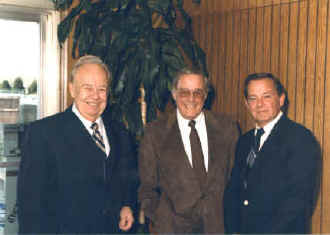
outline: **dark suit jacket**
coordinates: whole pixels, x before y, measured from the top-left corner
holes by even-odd
[[[86,129],[70,107],[64,112],[32,123],[27,132],[26,139],[23,149],[18,181],[17,197],[18,203],[19,232],[32,234],[43,233],[53,234],[74,233],[113,233],[118,232],[118,221],[120,209],[124,206],[135,207],[137,169],[136,168],[136,160],[132,150],[132,144],[126,131],[117,123],[104,121],[111,148],[110,156],[108,158],[97,146]]]
[[[205,118],[208,138],[209,154],[209,162],[207,180],[204,190],[202,190],[186,155],[180,133],[175,112],[166,117],[152,123],[146,127],[145,134],[140,147],[139,163],[140,177],[141,184],[139,190],[139,197],[146,216],[150,218],[154,226],[153,228],[155,233],[189,233],[197,221],[203,220],[205,232],[212,233],[223,233],[224,231],[222,198],[225,186],[230,175],[234,157],[234,150],[238,134],[237,125],[228,118],[222,115],[217,115],[210,112],[205,112]]]
[[[254,129],[248,132],[240,138],[237,147],[235,163],[232,173],[231,179],[226,189],[224,202],[225,212],[226,232],[231,233],[294,233],[298,234],[308,232],[308,227],[312,213],[317,191],[317,177],[320,172],[320,157],[319,146],[315,138],[309,130],[302,126],[290,120],[283,115],[279,121],[274,127],[261,149],[256,159],[253,167],[246,174],[247,166],[247,157],[252,145],[254,137]],[[244,186],[244,179],[247,183],[247,187]]]

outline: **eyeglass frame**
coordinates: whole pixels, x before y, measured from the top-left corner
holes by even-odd
[[[192,96],[193,96],[194,99],[204,99],[206,97],[206,93],[205,89],[200,89],[200,88],[192,90],[185,88],[179,88],[177,89],[176,90],[177,94],[181,97],[179,98],[188,98]]]

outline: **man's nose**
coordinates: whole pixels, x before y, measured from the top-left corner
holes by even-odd
[[[92,94],[91,94],[93,98],[98,99],[100,96],[100,94],[98,90],[97,89],[93,89],[92,92]]]
[[[264,98],[257,98],[257,106],[262,106],[264,102],[263,99]]]
[[[190,92],[189,95],[189,101],[194,101],[195,97],[194,92]]]

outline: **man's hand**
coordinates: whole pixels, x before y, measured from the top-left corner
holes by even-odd
[[[128,231],[132,226],[134,221],[133,213],[130,207],[126,206],[122,207],[122,208],[120,212],[120,215],[119,228],[124,231]]]

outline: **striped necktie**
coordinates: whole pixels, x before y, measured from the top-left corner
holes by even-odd
[[[99,130],[98,124],[94,122],[91,126],[91,128],[93,131],[92,137],[96,143],[97,146],[105,153],[106,153],[105,145],[103,139],[103,138]]]

